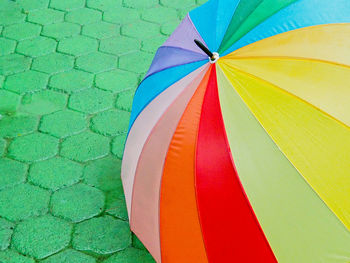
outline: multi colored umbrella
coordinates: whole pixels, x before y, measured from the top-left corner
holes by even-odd
[[[350,0],[212,0],[190,12],[171,36],[159,49],[145,78],[136,90],[122,167],[122,176],[131,228],[158,262],[169,263],[279,262],[304,263],[350,263]]]

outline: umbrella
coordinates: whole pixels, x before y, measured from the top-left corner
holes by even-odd
[[[222,263],[227,262],[272,262],[311,263],[326,262],[337,263],[350,261],[350,46],[350,0],[211,0],[188,14],[172,35],[158,50],[150,68],[135,94],[122,166],[122,177],[131,228],[158,262]]]

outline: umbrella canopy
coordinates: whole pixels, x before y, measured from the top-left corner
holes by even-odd
[[[122,166],[122,177],[131,228],[158,262],[220,263],[227,262],[267,262],[316,263],[320,262],[343,263],[350,261],[350,19],[350,0],[212,0],[190,12],[171,36],[158,50],[148,73],[136,91]]]

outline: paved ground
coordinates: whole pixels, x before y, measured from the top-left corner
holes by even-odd
[[[149,65],[156,49],[168,36],[188,11],[206,0],[127,0],[22,0],[18,1],[0,0],[0,112],[2,116],[0,122],[0,262],[13,263],[31,263],[35,262],[56,263],[104,262],[109,263],[148,263],[153,261],[138,240],[130,233],[120,179],[120,165],[133,93]]]

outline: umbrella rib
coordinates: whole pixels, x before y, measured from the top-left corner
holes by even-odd
[[[203,61],[205,61],[205,59],[203,59],[201,60],[195,61],[182,64],[175,65],[173,66],[169,66],[162,69],[154,72],[146,77],[141,81],[139,86],[140,86],[142,82],[143,82],[150,77],[154,75],[169,69],[182,66],[185,65],[187,65],[193,63],[197,63]]]
[[[158,48],[158,49],[160,48],[167,47],[179,49],[184,51],[188,51],[193,53],[203,55],[202,53],[188,49],[176,46],[170,45],[163,45]]]
[[[224,62],[221,63],[225,64],[228,67],[237,71],[243,74],[251,77],[261,82],[264,82],[276,88],[277,88],[283,92],[287,93],[288,95],[292,96],[306,104],[309,105],[319,111],[323,114],[329,117],[338,123],[345,128],[350,130],[350,126],[349,126],[323,110],[316,106],[312,104],[298,96],[272,83],[267,80],[261,78],[257,76],[237,68],[231,65],[229,65]]]
[[[251,31],[253,30],[261,24],[263,23],[271,17],[291,5],[298,0],[293,1],[295,2],[290,2],[290,3],[277,9],[268,16],[267,16],[262,19],[256,24],[250,27],[250,29],[244,33],[240,35],[236,36],[236,40],[234,40],[230,46],[226,47],[223,50],[223,42],[221,43],[220,48],[219,50],[224,54],[229,49],[239,41]],[[235,35],[241,29],[242,25],[244,25],[248,19],[250,19],[256,10],[262,5],[264,1],[261,1],[248,16],[244,19],[236,30],[234,34]],[[249,45],[256,43],[258,43],[256,42],[252,42],[254,43],[250,43]],[[265,39],[267,38],[265,38],[260,40],[257,42],[261,41]],[[238,50],[247,46],[247,45],[238,49]],[[232,51],[233,52],[236,50]]]
[[[169,66],[153,72],[151,74],[147,75],[148,73],[147,71],[146,76],[141,82],[145,81],[145,80],[153,75],[161,72],[170,68],[176,67],[192,63],[200,62],[205,60],[204,58],[202,59],[193,61],[180,64],[177,64]],[[162,48],[171,48],[179,50],[191,52],[191,53],[195,54],[204,55],[201,53],[197,52],[187,49],[179,47],[173,46],[162,46],[158,48],[157,51]],[[152,62],[151,67],[153,63],[154,62]]]
[[[227,48],[223,50],[222,49],[224,43],[227,42],[227,39],[224,39],[227,37],[228,31],[229,30],[231,25],[234,21],[233,20],[238,8],[242,1],[240,0],[239,1],[239,2],[234,13],[233,14],[230,22],[225,31],[225,33],[218,49],[218,50],[223,53],[229,48]],[[261,5],[263,1],[261,1],[251,12],[248,16],[243,19],[240,24],[236,30],[236,33],[239,30],[244,23],[252,14],[258,7],[259,6]],[[234,43],[233,42],[231,46],[239,40],[238,38]]]
[[[340,23],[323,24],[319,24],[298,28],[293,30],[280,33],[273,35],[269,37],[258,40],[243,46],[237,49],[233,50],[229,53],[225,54],[226,50],[221,53],[226,55],[222,56],[222,57],[226,57],[233,56],[237,53],[248,48],[258,46],[262,43],[266,41],[272,41],[279,38],[289,34],[296,34],[301,33],[308,30],[317,28],[322,27],[337,26],[341,26],[339,25],[345,26],[349,24],[350,23],[346,23],[338,22]],[[236,41],[233,45],[245,36],[244,34],[243,36]],[[251,29],[252,31],[255,27]],[[280,11],[283,9],[279,10]],[[262,21],[263,22],[266,20]]]
[[[275,59],[288,60],[307,61],[311,61],[316,62],[338,66],[348,68],[350,69],[350,65],[345,64],[332,61],[315,58],[302,57],[294,56],[252,56],[232,57],[227,57],[228,55],[225,56],[221,58],[223,59],[230,60],[235,60],[254,59]]]

